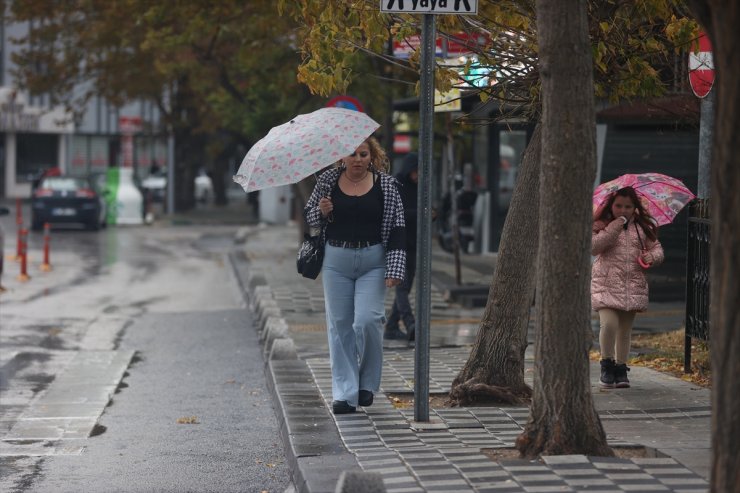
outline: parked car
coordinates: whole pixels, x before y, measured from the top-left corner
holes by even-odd
[[[46,222],[55,224],[62,223],[82,224],[89,229],[96,230],[105,226],[106,212],[105,200],[96,190],[89,178],[66,176],[44,177],[33,193],[31,204],[31,228],[36,231],[40,230]]]
[[[142,180],[140,185],[144,196],[144,200],[150,200],[157,203],[164,203],[166,198],[166,190],[167,180],[166,175],[159,173],[151,174]]]

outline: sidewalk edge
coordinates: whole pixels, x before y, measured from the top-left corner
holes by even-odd
[[[334,423],[329,415],[312,375],[306,363],[302,359],[276,360],[270,358],[270,354],[265,354],[265,369],[267,385],[271,395],[287,460],[291,470],[291,477],[296,493],[332,493],[342,472],[348,470],[362,470],[355,456],[345,448]],[[304,392],[296,406],[304,410],[311,400],[319,403],[324,412],[310,419],[309,424],[302,424],[304,430],[299,429],[299,424],[291,428],[290,405],[284,400],[281,392],[279,374],[281,370],[289,371],[295,383],[295,375],[303,375],[312,382],[311,388],[313,392]],[[253,283],[249,283],[249,272],[245,262],[238,260],[231,252],[228,257],[245,305],[252,308],[251,313],[255,321],[254,326],[259,335],[261,325],[258,315],[261,311],[264,296],[255,297]],[[321,448],[323,442],[325,452],[309,453],[301,452],[301,442],[311,444]],[[262,345],[268,342],[260,338]]]

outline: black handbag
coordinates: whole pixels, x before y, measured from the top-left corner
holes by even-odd
[[[307,233],[304,236],[304,240],[299,248],[297,256],[297,271],[304,277],[311,279],[316,279],[321,271],[324,255],[323,231],[321,229],[319,234],[313,236]]]

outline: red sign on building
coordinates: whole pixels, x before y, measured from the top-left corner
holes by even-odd
[[[486,33],[474,33],[458,32],[445,37],[437,37],[436,41],[435,56],[442,56],[455,57],[473,53],[490,43],[490,36]],[[412,53],[420,48],[421,40],[420,35],[412,35],[401,41],[393,40],[393,55],[397,58],[408,58]]]
[[[490,35],[486,33],[471,33],[459,32],[449,37],[447,41],[447,56],[462,56],[479,50],[490,43]]]
[[[393,53],[394,57],[403,59],[408,58],[412,53],[420,48],[421,42],[421,35],[412,35],[400,41],[396,40],[393,41]],[[442,56],[443,53],[442,48],[442,39],[438,37],[436,40],[435,56]]]

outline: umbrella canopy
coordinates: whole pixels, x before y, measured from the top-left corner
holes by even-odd
[[[376,130],[380,125],[364,113],[337,107],[321,108],[311,113],[299,115],[290,121],[274,128],[248,151],[233,179],[248,192],[297,182],[346,156],[352,154],[360,144]]]
[[[602,211],[612,194],[623,188],[630,187],[634,189],[641,201],[643,206],[657,222],[659,226],[671,223],[676,216],[686,204],[696,197],[679,179],[657,173],[646,173],[644,174],[626,174],[598,186],[593,192],[593,210],[595,219]]]

